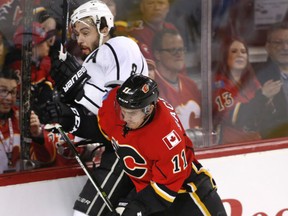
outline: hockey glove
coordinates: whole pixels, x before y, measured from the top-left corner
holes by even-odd
[[[36,111],[35,112],[38,116],[41,122],[45,121],[45,119],[42,119],[43,115],[42,116],[42,111],[44,110],[46,106],[47,100],[50,101],[53,99],[53,95],[52,84],[48,81],[44,81],[36,84],[31,84],[31,90],[33,101],[31,104],[32,110]]]
[[[51,76],[55,82],[56,89],[57,89],[60,95],[60,100],[63,102],[72,102],[76,99],[79,99],[78,100],[83,96],[84,92],[83,85],[84,85],[86,81],[90,79],[90,77],[87,73],[87,72],[86,68],[81,66],[78,62],[71,54],[67,53],[66,61],[60,60],[58,56],[55,58],[53,60],[51,72]]]
[[[45,119],[45,124],[50,123],[59,123],[66,132],[70,131],[73,129],[75,122],[76,117],[77,119],[77,110],[61,102],[52,102],[48,101],[46,104],[45,110],[42,112],[44,116],[43,119]]]

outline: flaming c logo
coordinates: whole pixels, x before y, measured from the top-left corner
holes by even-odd
[[[22,18],[23,14],[23,10],[22,12],[19,1],[13,0],[0,0],[0,21],[7,20],[11,21],[11,25],[16,26],[17,26]]]
[[[8,10],[13,2],[15,0],[0,0],[0,20],[5,19],[5,14],[8,14]]]
[[[0,0],[0,7],[1,7],[6,4],[9,4],[13,2],[13,0]]]

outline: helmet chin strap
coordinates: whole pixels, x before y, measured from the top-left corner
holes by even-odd
[[[153,108],[155,107],[154,104],[152,108],[151,109],[153,110],[149,110],[150,106],[151,105],[149,105],[145,107],[144,106],[143,111],[145,115],[143,122],[141,123],[137,129],[142,127],[150,120],[153,115],[151,114],[153,114],[155,109]]]
[[[153,110],[149,113],[150,112],[146,113],[148,112],[143,110],[146,108],[146,107],[142,110],[144,111],[145,115],[143,122],[139,125],[140,126],[134,129],[132,129],[126,126],[128,125],[126,123],[123,127],[123,136],[125,137],[130,130],[136,130],[146,125],[146,123],[150,121],[154,115],[155,110],[153,107]]]
[[[103,41],[104,35],[101,33],[100,32],[98,29],[99,35],[99,48],[103,43]]]
[[[108,35],[109,33],[109,31],[105,34],[100,31],[100,23],[97,23],[97,28],[99,35],[99,45],[100,47],[103,43],[104,37]]]

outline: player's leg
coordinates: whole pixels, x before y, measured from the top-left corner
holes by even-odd
[[[224,207],[220,197],[217,192],[217,188],[215,182],[209,172],[203,168],[199,163],[198,165],[193,167],[194,171],[191,175],[188,182],[185,186],[186,190],[191,192],[187,193],[183,193],[178,195],[169,209],[165,212],[165,216],[171,216],[175,215],[188,216],[192,215],[195,216],[226,216],[227,214]]]
[[[113,206],[115,206],[118,204],[118,200],[123,197],[126,197],[131,190],[134,186],[129,178],[124,172],[122,167],[122,163],[119,161],[114,152],[107,152],[105,151],[102,156],[101,165],[94,170],[93,174],[98,183],[104,190],[107,194]],[[85,213],[87,215],[105,215],[109,211],[102,199],[99,195],[94,187],[88,179],[85,185],[74,205],[74,210]]]

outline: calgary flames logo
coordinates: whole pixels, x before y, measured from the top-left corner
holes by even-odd
[[[142,88],[142,91],[146,94],[149,90],[149,86],[146,84],[144,84]]]
[[[10,9],[13,2],[13,0],[0,0],[0,20],[1,20],[5,19],[8,14],[9,10]]]
[[[10,27],[12,23],[13,27],[14,26],[18,25],[22,17],[23,13],[23,11],[21,10],[19,1],[13,0],[0,0],[0,21],[6,20],[9,21],[11,20],[11,23],[9,23]]]

